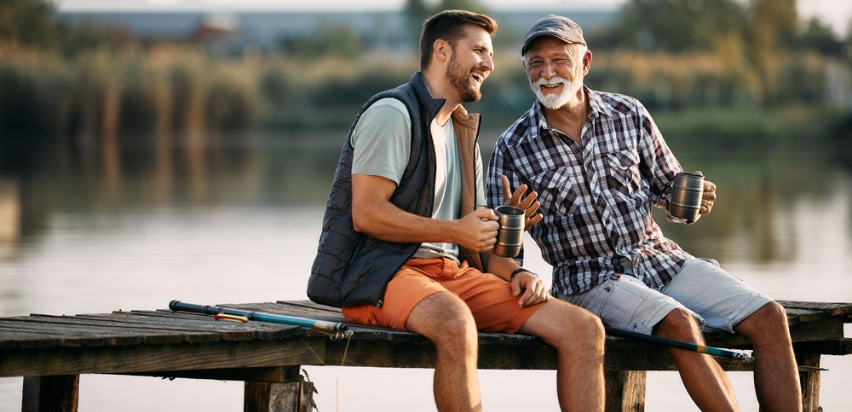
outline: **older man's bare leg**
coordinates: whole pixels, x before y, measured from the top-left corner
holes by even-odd
[[[771,302],[760,309],[738,324],[735,329],[751,340],[754,345],[755,368],[754,375],[756,392],[762,411],[773,412],[791,411],[797,412],[802,410],[802,395],[797,366],[793,350],[786,316],[786,312],[782,306],[776,302]]]

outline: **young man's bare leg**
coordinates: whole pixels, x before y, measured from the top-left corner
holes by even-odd
[[[463,301],[450,292],[436,292],[415,305],[406,322],[406,328],[410,331],[422,334],[436,345],[437,357],[434,375],[434,392],[437,408],[440,412],[459,411],[481,411],[482,407],[477,375],[478,333],[473,316]]]
[[[763,307],[741,322],[735,329],[751,340],[754,345],[755,368],[754,375],[756,392],[762,411],[773,412],[791,411],[797,412],[802,410],[801,390],[796,361],[794,355],[787,321],[786,312],[782,306],[776,302],[771,302]]]
[[[603,371],[605,334],[603,326],[598,317],[581,308],[556,299],[551,299],[536,310],[518,332],[541,337],[544,341],[556,348],[558,357],[557,374],[557,388],[561,411],[595,412],[604,410],[604,378]]]
[[[684,385],[696,405],[703,411],[738,411],[737,401],[732,387],[724,371],[714,359],[707,355],[680,349],[670,349]],[[697,321],[688,311],[681,309],[675,309],[666,316],[656,327],[657,336],[704,345],[704,340]]]

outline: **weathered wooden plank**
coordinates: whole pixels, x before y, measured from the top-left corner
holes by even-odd
[[[843,318],[845,323],[852,323],[852,303],[828,302],[816,302],[794,301],[778,301],[785,309],[790,308],[804,309],[821,311],[827,313],[827,316]]]
[[[194,342],[206,342],[222,340],[279,339],[299,333],[299,328],[294,326],[269,324],[261,322],[240,323],[220,321],[198,317],[175,317],[163,318],[143,315],[135,315],[124,312],[119,314],[101,315],[56,316],[40,315],[25,317],[0,319],[0,347],[38,347],[61,346],[77,347],[82,346],[150,344],[171,343],[179,341]]]
[[[300,308],[307,310],[315,311],[320,312],[341,313],[341,309],[335,307],[324,305],[319,304],[309,300],[300,300],[296,301],[278,301],[275,303],[290,306]]]
[[[177,371],[164,371],[129,373],[123,373],[120,375],[145,376],[153,376],[167,378],[178,378],[201,379],[225,381],[243,381],[277,383],[281,383],[303,381],[300,374],[301,366],[279,366],[277,367],[243,368],[225,369],[185,370]]]
[[[84,347],[80,348],[56,347],[48,350],[30,349],[0,350],[0,376],[35,376],[97,373],[104,374],[164,371],[247,368],[323,364],[327,339],[297,338],[283,341],[263,340],[232,342],[223,341],[194,344],[182,343],[178,344],[156,345]]]
[[[132,347],[143,345],[155,346],[164,344],[137,338],[170,339],[180,335],[182,342],[212,343],[225,341],[221,336],[229,336],[242,342],[252,342],[256,340],[277,340],[300,334],[301,339],[327,341],[325,334],[292,326],[259,322],[239,323],[215,321],[209,316],[164,311],[140,311],[64,316],[39,315],[0,319],[0,355],[5,363],[13,354],[59,344],[89,349],[96,347],[121,344]],[[349,324],[353,334],[352,339],[330,342],[328,353],[320,353],[304,364],[341,364],[357,366],[402,367],[434,367],[434,347],[421,335],[381,328]],[[852,305],[833,304],[820,309],[815,304],[802,308],[791,308],[798,323],[791,326],[791,334],[798,347],[811,353],[847,354],[852,352],[851,343],[843,337],[843,317]],[[495,333],[480,333],[480,367],[487,369],[554,369],[556,352],[536,337]],[[632,340],[609,337],[607,341],[607,370],[674,370],[674,364],[666,348]],[[228,307],[337,321],[344,321],[339,309],[315,304],[307,301],[222,305]],[[751,344],[744,337],[719,331],[709,331],[705,334],[711,346],[748,348]],[[750,370],[750,365],[735,361],[719,360],[727,370]],[[200,369],[217,368],[205,364]],[[837,316],[824,316],[832,310]],[[102,373],[73,371],[63,373]],[[820,310],[827,311],[820,315],[813,315]],[[801,345],[805,342],[814,342],[806,347]]]
[[[223,304],[218,306],[235,308],[236,309],[256,311],[337,322],[346,324],[353,333],[352,339],[387,340],[404,342],[408,341],[415,342],[426,342],[425,338],[418,334],[393,330],[388,328],[374,327],[350,323],[343,318],[340,309],[318,304],[308,301],[282,301],[275,303],[233,304]],[[480,332],[479,337],[479,344],[516,344],[537,345],[544,344],[538,337],[525,335],[510,335],[502,333],[496,333]],[[319,336],[321,334],[312,334],[309,336]]]
[[[275,339],[285,338],[299,333],[299,328],[291,325],[285,325],[263,322],[257,322],[251,321],[244,323],[229,321],[218,321],[209,316],[201,316],[182,314],[167,314],[152,312],[125,312],[108,316],[88,315],[82,318],[97,319],[116,324],[128,328],[160,330],[182,330],[203,331],[220,333],[222,340]]]
[[[791,337],[794,342],[819,341],[826,340],[839,339],[844,337],[843,323],[841,319],[837,317],[831,317],[829,318],[821,318],[817,320],[805,321],[801,321],[789,326]],[[706,343],[710,346],[733,348],[751,348],[752,344],[751,341],[741,334],[733,334],[718,330],[709,330],[704,333]]]
[[[808,353],[830,355],[840,356],[852,354],[852,338],[843,338],[841,339],[832,339],[823,341],[811,342],[798,342],[794,343],[794,347],[801,352]]]
[[[49,346],[46,338],[51,338],[51,345],[71,347],[94,346],[125,345],[141,344],[139,332],[128,331],[118,327],[112,328],[92,327],[82,323],[72,322],[45,322],[34,318],[33,321],[10,326],[0,321],[0,340],[5,340],[6,333],[23,333],[38,334],[42,336],[33,340],[16,340],[16,347],[26,348],[31,347],[42,347]],[[219,340],[219,334],[210,332],[196,331],[187,329],[184,333],[177,335],[182,341],[193,342],[206,342]],[[169,341],[174,339],[163,339]]]

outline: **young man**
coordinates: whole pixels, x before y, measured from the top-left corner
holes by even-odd
[[[743,334],[754,342],[755,383],[762,411],[794,411],[802,409],[798,377],[784,308],[718,267],[717,262],[694,258],[662,234],[650,213],[651,204],[667,209],[674,177],[682,170],[644,106],[627,96],[590,90],[582,82],[589,70],[593,59],[578,25],[568,18],[551,15],[540,20],[526,34],[522,48],[523,64],[537,99],[532,108],[499,138],[489,165],[487,179],[490,205],[500,204],[505,190],[526,185],[537,192],[544,219],[529,230],[547,262],[553,266],[553,292],[556,297],[588,309],[613,327],[703,344],[703,324]],[[670,350],[690,396],[702,410],[724,411],[737,410],[735,395],[723,370],[710,356],[674,349]],[[706,181],[700,214],[709,214],[716,198],[714,184]],[[670,220],[686,223],[668,214]]]
[[[467,113],[460,104],[479,100],[481,84],[494,68],[491,38],[498,26],[485,15],[453,10],[440,13],[425,21],[420,43],[421,54],[420,69],[408,83],[376,95],[367,102],[356,119],[342,153],[327,206],[319,248],[308,286],[308,296],[316,302],[342,307],[344,315],[349,321],[421,333],[436,345],[437,357],[433,387],[438,411],[473,411],[482,409],[476,373],[478,330],[534,334],[558,349],[557,391],[562,410],[603,411],[603,328],[599,320],[587,311],[552,298],[540,278],[518,266],[513,260],[490,255],[498,228],[495,214],[486,207],[478,142],[479,115]],[[520,190],[512,200],[520,204]],[[529,197],[522,203],[529,207]]]

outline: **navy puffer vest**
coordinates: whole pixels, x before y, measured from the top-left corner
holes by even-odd
[[[408,109],[412,126],[412,139],[410,159],[400,183],[389,201],[401,209],[422,216],[431,216],[433,207],[435,164],[433,145],[428,127],[444,103],[444,99],[432,99],[419,72],[411,78],[410,82],[393,89],[375,95],[364,105],[350,128],[349,137],[343,148],[327,204],[318,251],[312,269],[308,285],[308,297],[315,302],[338,307],[365,304],[380,306],[386,285],[401,267],[417,250],[419,243],[396,243],[383,241],[353,230],[351,207],[351,172],[353,156],[351,137],[358,120],[365,110],[380,99],[391,97],[402,101]]]

